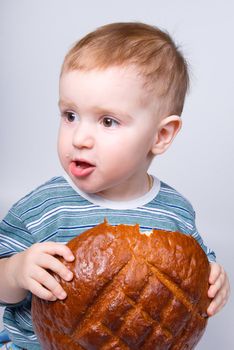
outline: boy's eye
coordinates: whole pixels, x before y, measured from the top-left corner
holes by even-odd
[[[104,117],[102,122],[104,126],[108,128],[113,127],[115,127],[119,125],[119,123],[114,119],[110,117]]]
[[[77,120],[78,120],[78,118],[77,114],[71,111],[68,111],[64,113],[65,119],[66,117],[67,122],[71,123]]]

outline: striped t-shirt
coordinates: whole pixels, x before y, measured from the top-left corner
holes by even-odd
[[[154,184],[150,191],[143,196],[135,200],[119,202],[110,201],[95,195],[87,195],[76,188],[69,178],[63,177],[54,177],[16,203],[10,210],[0,225],[0,258],[7,257],[26,249],[36,242],[54,241],[65,243],[84,231],[93,227],[107,219],[110,225],[124,224],[133,225],[138,224],[142,232],[149,231],[153,228],[180,232],[191,235],[198,241],[210,261],[215,261],[215,253],[205,246],[196,228],[194,211],[190,203],[174,189],[154,177]],[[33,350],[41,349],[33,330],[30,310],[31,306],[31,296],[29,292],[27,298],[18,304],[11,305],[2,303],[6,308],[4,314],[4,325],[12,341],[17,345],[23,348]]]

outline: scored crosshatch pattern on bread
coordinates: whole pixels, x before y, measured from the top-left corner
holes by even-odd
[[[209,301],[207,297],[209,266],[206,256],[196,241],[192,238],[183,234],[164,231],[153,231],[152,235],[148,236],[139,233],[139,227],[121,225],[114,227],[104,223],[82,234],[68,243],[76,258],[74,263],[64,263],[74,271],[75,277],[70,284],[60,280],[61,284],[69,295],[65,301],[47,302],[34,297],[32,305],[33,317],[36,332],[44,350],[61,349],[84,349],[88,350],[99,349],[103,350],[112,349],[154,349],[162,350],[171,349],[176,350],[193,349],[203,333],[207,322],[206,311]]]
[[[192,320],[199,317],[195,309],[192,314],[187,312],[188,305],[191,311],[193,305],[187,300],[183,299],[184,304],[177,299],[171,292],[154,274],[155,270],[148,269],[144,262],[139,266],[133,257],[120,273],[114,278],[113,285],[109,285],[100,299],[95,301],[95,307],[91,307],[86,312],[86,322],[80,324],[81,331],[79,330],[72,335],[84,349],[91,349],[98,345],[97,349],[106,349],[112,349],[112,345],[113,341],[123,348],[130,349],[135,348],[148,349],[152,341],[154,344],[163,338],[163,342],[171,345],[176,343],[176,336],[180,336]],[[140,278],[138,286],[134,286],[134,278],[130,278],[136,274],[138,270],[142,272]],[[153,300],[159,298],[161,302],[153,304]],[[181,323],[181,313],[185,314],[184,318]],[[93,319],[93,324],[90,328],[90,320]],[[134,324],[137,328],[134,332]],[[131,276],[127,276],[129,271]]]

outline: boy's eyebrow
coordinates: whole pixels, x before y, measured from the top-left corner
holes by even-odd
[[[100,114],[108,115],[108,114],[112,115],[113,113],[115,116],[119,116],[126,117],[128,119],[132,119],[132,116],[125,112],[117,109],[115,108],[107,108],[109,107],[105,108],[95,107],[93,109],[95,113]]]
[[[58,105],[60,109],[62,106],[71,108],[75,108],[76,107],[72,102],[68,102],[64,100],[59,99],[61,100],[58,101]]]
[[[125,112],[114,108],[115,109],[109,108],[93,107],[92,109],[94,113],[99,114],[107,114],[105,115],[112,114],[118,116],[118,115],[126,118],[130,120],[131,118],[132,120],[132,116]],[[58,103],[59,108],[65,107],[67,108],[76,109],[76,105],[71,102],[63,100],[59,100]]]

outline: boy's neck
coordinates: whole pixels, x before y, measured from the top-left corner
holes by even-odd
[[[121,186],[112,187],[111,189],[107,189],[98,193],[94,194],[108,200],[113,201],[127,201],[136,199],[143,196],[144,195],[148,192],[149,192],[153,185],[153,179],[147,172],[144,177],[144,181],[142,181],[141,185],[132,183],[131,179],[123,185]]]
[[[160,190],[161,183],[159,179],[151,175],[146,177],[147,181],[147,191],[141,195],[137,196],[129,196],[122,197],[118,199],[106,197],[95,194],[89,194],[79,189],[68,175],[69,174],[64,174],[64,177],[73,189],[80,195],[91,203],[104,208],[123,210],[135,209],[135,208],[143,206],[152,201],[158,194]],[[148,190],[151,186],[151,188],[148,192]]]

